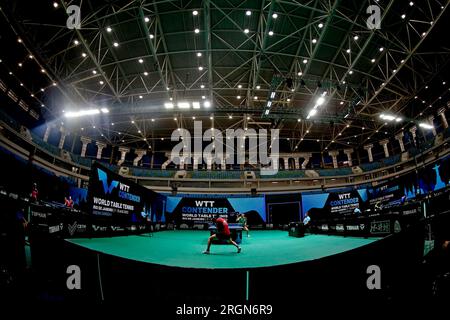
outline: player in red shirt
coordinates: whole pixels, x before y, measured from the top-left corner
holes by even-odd
[[[70,195],[69,198],[65,198],[65,206],[68,208],[73,208],[74,203]]]
[[[217,233],[209,237],[206,251],[202,252],[205,254],[209,254],[210,253],[210,249],[213,239],[226,240],[237,248],[237,253],[241,253],[241,248],[236,242],[231,239],[231,235],[229,230],[227,221],[223,218],[218,217],[220,218],[213,218],[212,221],[216,225],[217,229]]]

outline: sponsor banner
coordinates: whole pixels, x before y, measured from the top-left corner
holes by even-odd
[[[96,162],[92,165],[87,198],[87,210],[91,215],[90,219],[92,224],[91,233],[101,233],[108,232],[113,234],[123,232],[135,232],[138,230],[137,225],[143,225],[153,219],[158,220],[162,219],[161,213],[156,217],[155,212],[162,212],[160,206],[163,202],[160,195],[113,172]]]
[[[177,224],[197,225],[198,228],[204,224],[210,222],[213,217],[218,216],[226,218],[231,222],[236,219],[237,213],[243,213],[247,218],[248,224],[261,224],[265,222],[266,214],[264,197],[232,198],[204,197],[200,198],[188,197],[175,197],[169,196],[167,198],[166,213],[168,220]]]

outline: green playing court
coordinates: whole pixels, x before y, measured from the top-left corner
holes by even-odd
[[[137,261],[176,267],[217,269],[242,268],[252,268],[273,266],[293,263],[317,259],[355,249],[378,240],[373,238],[369,239],[348,237],[321,235],[307,235],[303,238],[289,237],[287,231],[272,231],[253,231],[250,238],[246,238],[244,231],[241,254],[237,254],[234,245],[212,245],[210,255],[201,254],[205,249],[209,232],[203,231],[166,231],[154,233],[152,237],[145,235],[137,235],[107,238],[77,239],[68,239],[68,241],[94,251]]]

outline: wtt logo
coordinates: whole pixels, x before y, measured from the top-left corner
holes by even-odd
[[[107,173],[100,169],[96,169],[98,170],[98,177],[99,179],[102,183],[105,195],[106,194],[110,194],[113,190],[115,188],[118,186],[119,182],[115,180],[112,181],[111,184],[108,184],[108,177]]]

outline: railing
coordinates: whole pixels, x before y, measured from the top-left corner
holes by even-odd
[[[448,154],[449,150],[447,143],[449,136],[443,142],[411,157],[407,161],[399,162],[400,156],[394,156],[375,166],[382,166],[368,172],[352,173],[350,168],[328,169],[316,170],[323,175],[314,178],[305,176],[305,170],[293,170],[279,171],[275,176],[268,176],[260,175],[259,170],[254,171],[256,179],[246,178],[242,171],[188,171],[187,177],[181,179],[173,178],[178,170],[155,170],[139,167],[130,167],[131,174],[126,176],[143,185],[156,190],[165,191],[171,191],[174,183],[183,191],[220,193],[247,192],[254,187],[261,191],[290,191],[345,187],[356,185],[360,187],[404,174],[419,167],[432,162]],[[39,137],[32,141],[26,139],[22,136],[2,118],[3,127],[8,130],[3,130],[0,139],[0,144],[24,158],[28,158],[33,153],[33,163],[61,175],[77,179],[80,185],[82,181],[87,181],[90,170],[89,166],[91,160],[71,154],[73,162],[62,158],[59,149],[49,148],[39,142]],[[84,159],[86,165],[81,165],[77,163],[80,159]],[[119,166],[109,165],[111,169],[118,171]],[[360,167],[368,169],[369,165],[361,165]]]

